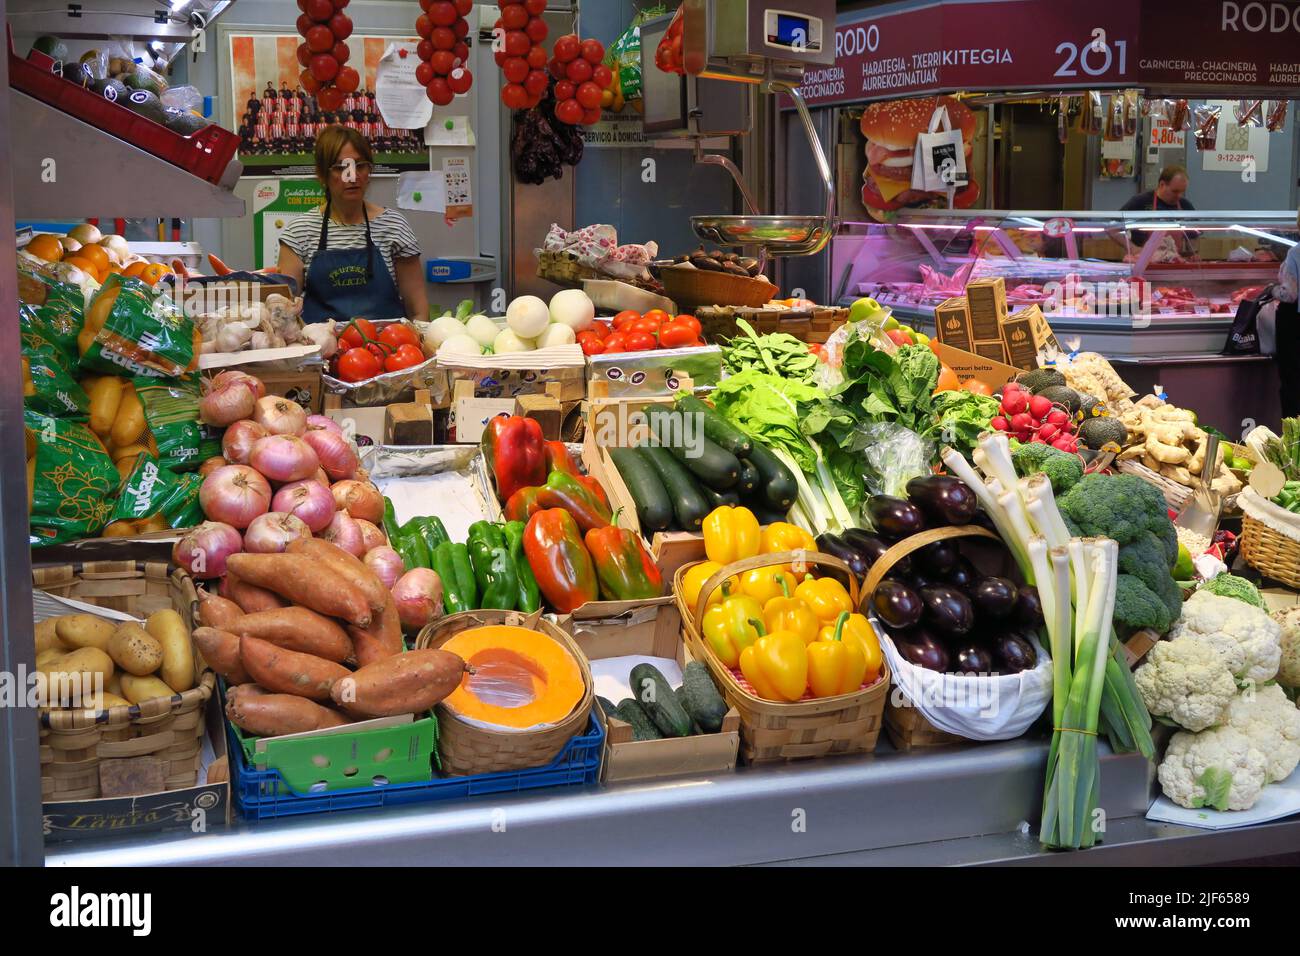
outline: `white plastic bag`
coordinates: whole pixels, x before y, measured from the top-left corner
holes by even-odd
[[[915,150],[911,186],[914,190],[943,192],[948,191],[951,206],[951,194],[956,188],[968,184],[969,177],[966,167],[964,142],[961,130],[952,128],[946,107],[938,106],[931,118],[928,131],[918,134]],[[943,132],[938,131],[941,124]]]

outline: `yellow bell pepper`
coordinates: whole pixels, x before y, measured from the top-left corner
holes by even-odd
[[[722,565],[711,561],[705,561],[689,569],[682,578],[682,594],[687,606],[693,613],[698,603],[700,593],[705,583],[716,573],[722,569]],[[711,606],[721,602],[727,595],[739,593],[739,580],[735,575],[724,581],[722,585],[715,589],[708,598],[707,605]]]
[[[767,554],[799,550],[817,551],[817,547],[813,536],[799,526],[786,522],[775,522],[763,528],[761,535],[761,553]]]
[[[709,560],[724,565],[756,555],[760,544],[760,529],[757,519],[749,509],[743,507],[721,506],[712,511],[704,520],[702,530],[706,554]]]
[[[878,637],[867,618],[863,614],[853,613],[847,616],[842,631],[842,641],[858,643],[861,647],[865,662],[864,683],[873,683],[880,674],[883,664],[883,656]],[[835,640],[834,635],[839,622],[823,626],[819,632],[817,640],[822,643]]]
[[[759,638],[759,631],[750,622],[761,617],[761,609],[753,598],[737,595],[707,608],[702,621],[701,630],[710,648],[725,665],[733,668],[737,666],[741,652]]]
[[[791,702],[799,700],[807,689],[808,659],[804,643],[799,636],[787,631],[777,631],[760,637],[740,654],[740,669],[759,697],[769,700]],[[753,621],[757,625],[762,632],[761,622]]]
[[[817,640],[806,647],[808,682],[814,697],[821,698],[851,693],[862,687],[867,666],[862,646],[858,640],[851,638],[844,640],[844,629],[850,615],[846,610],[838,616],[836,625],[827,639],[825,628]]]
[[[781,630],[796,634],[806,645],[816,640],[820,623],[817,617],[805,603],[797,597],[782,596],[771,599],[764,605],[763,612],[764,623],[768,630],[774,631]]]
[[[795,595],[809,607],[819,620],[825,623],[834,622],[842,611],[852,613],[855,609],[848,593],[840,582],[833,578],[815,579],[808,577],[796,587]]]
[[[754,598],[764,607],[773,598],[790,595],[795,583],[782,566],[774,566],[751,570],[740,575],[740,588],[743,593]]]

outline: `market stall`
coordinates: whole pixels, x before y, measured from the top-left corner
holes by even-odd
[[[40,787],[13,816],[45,825],[13,858],[52,865],[677,863],[1023,863],[1243,861],[1296,852],[1300,603],[1300,419],[1233,435],[1212,395],[1148,389],[1123,361],[1145,358],[1125,324],[1097,325],[1095,284],[1154,285],[1167,313],[1148,316],[1151,356],[1192,362],[1248,282],[1262,281],[1278,217],[1074,217],[1052,256],[1028,254],[1048,233],[1036,214],[932,211],[863,229],[841,222],[846,164],[830,162],[800,91],[837,59],[832,2],[798,14],[724,1],[642,12],[613,39],[552,33],[543,3],[422,3],[405,82],[434,107],[427,137],[453,133],[470,87],[494,11],[506,34],[491,78],[517,138],[556,149],[512,156],[508,190],[524,190],[547,163],[583,169],[575,137],[637,99],[649,140],[690,146],[696,162],[731,174],[745,211],[690,210],[698,248],[666,249],[604,223],[554,225],[505,243],[532,248],[536,274],[522,287],[402,316],[339,313],[305,254],[300,275],[142,244],[100,225],[30,222],[17,236],[16,272],[29,530],[21,586],[35,613],[6,632],[5,657],[30,672],[39,704],[2,718],[12,740],[4,771]],[[748,155],[705,151],[714,137],[747,135],[790,98],[818,180],[815,210],[765,215]],[[298,25],[302,91],[322,104],[351,94],[343,6],[306,4]],[[53,35],[9,57],[40,86],[79,97],[151,82],[138,65],[82,58],[69,70]],[[1165,233],[1243,233],[1252,257],[1221,266],[1150,261]],[[328,260],[388,290],[362,195],[366,258]],[[842,296],[790,284],[801,267],[847,264]],[[367,159],[350,154],[322,179],[332,203]],[[434,269],[428,281],[382,293],[385,303],[436,301]],[[211,178],[188,174],[230,204],[238,159]],[[1095,255],[1089,241],[1129,248],[1143,232],[1151,255]],[[1059,303],[1043,291],[1069,275]]]

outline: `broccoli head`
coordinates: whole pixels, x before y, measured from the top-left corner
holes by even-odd
[[[1116,601],[1113,615],[1116,626],[1135,629],[1150,628],[1160,633],[1167,632],[1174,619],[1168,605],[1136,576],[1120,572],[1116,579]]]
[[[1164,548],[1166,555],[1165,567],[1171,568],[1177,558],[1177,538],[1168,516],[1168,507],[1162,494],[1156,487],[1130,475],[1088,474],[1057,502],[1062,515],[1085,535],[1109,537],[1122,546],[1133,542],[1145,532],[1151,532]]]
[[[1173,621],[1180,615],[1182,606],[1182,592],[1172,576],[1163,544],[1155,534],[1145,530],[1135,540],[1120,548],[1118,559],[1118,572],[1136,577],[1166,605]]]
[[[1027,443],[1020,446],[1011,454],[1013,465],[1018,475],[1023,478],[1038,473],[1044,473],[1050,481],[1054,495],[1062,496],[1078,483],[1083,476],[1083,462],[1077,455],[1067,453],[1043,443]]]
[[[1267,610],[1264,600],[1255,585],[1248,580],[1228,573],[1221,573],[1208,581],[1197,590],[1205,591],[1224,597],[1233,598],[1244,602],[1262,610]]]

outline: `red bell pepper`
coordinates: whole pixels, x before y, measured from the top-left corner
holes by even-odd
[[[579,478],[581,474],[577,464],[573,459],[565,443],[561,441],[546,441],[544,444],[548,473],[558,470]]]
[[[547,474],[544,441],[540,425],[536,420],[517,416],[495,418],[488,422],[481,440],[481,448],[496,480],[498,495],[504,503],[519,489],[544,484]]]
[[[546,486],[534,486],[518,489],[506,502],[504,509],[504,514],[507,521],[519,521],[526,522],[538,511],[546,506],[539,504],[539,499]]]
[[[546,483],[538,487],[523,488],[516,491],[506,503],[504,512],[507,520],[527,521],[540,510],[560,508],[566,511],[572,516],[583,533],[595,528],[607,527],[612,521],[612,515],[606,502],[592,492],[589,485],[577,478],[562,471],[551,471]]]
[[[659,597],[663,592],[662,574],[642,543],[639,535],[623,528],[609,526],[588,531],[585,536],[585,544],[593,559],[602,597],[608,600],[638,600]]]
[[[556,508],[539,511],[529,519],[523,537],[524,552],[542,593],[549,604],[561,613],[569,613],[584,604],[599,599],[600,589],[594,566],[573,516],[563,509]]]

